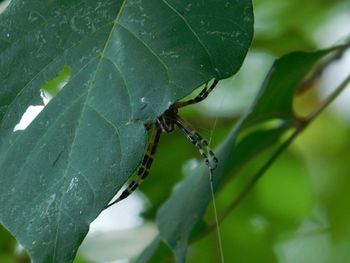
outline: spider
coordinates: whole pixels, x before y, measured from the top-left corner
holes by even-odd
[[[152,132],[149,144],[137,173],[132,181],[116,200],[106,206],[107,208],[117,203],[126,198],[138,188],[138,187],[148,176],[159,141],[162,132],[169,133],[174,131],[178,127],[185,135],[191,143],[195,145],[210,170],[210,175],[215,170],[218,164],[218,160],[208,143],[199,133],[188,125],[178,114],[179,109],[186,106],[198,103],[205,99],[218,83],[218,80],[214,79],[213,83],[209,86],[207,82],[202,91],[193,99],[182,102],[178,102],[172,105],[152,124],[146,125],[146,129],[150,130],[154,124],[155,128]]]

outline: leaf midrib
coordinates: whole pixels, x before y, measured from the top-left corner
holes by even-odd
[[[86,95],[79,118],[78,123],[75,130],[74,137],[70,146],[69,153],[67,160],[68,160],[67,166],[64,173],[63,180],[65,181],[66,179],[68,168],[70,165],[70,160],[72,152],[72,148],[75,142],[77,134],[77,132],[79,129],[81,118],[87,106],[87,102],[92,88],[94,86],[97,75],[100,70],[102,62],[105,56],[106,51],[110,43],[111,39],[112,36],[115,31],[115,30],[119,23],[119,20],[124,10],[126,4],[128,0],[124,0],[119,10],[118,11],[117,15],[110,33],[106,41],[106,43],[102,51],[100,59],[93,76],[88,89]],[[57,223],[57,227],[55,237],[53,256],[53,261],[55,262],[56,260],[58,241],[60,221],[61,221],[61,213],[62,212],[60,212],[58,218]],[[60,210],[61,211],[62,204],[65,195],[65,191],[61,198],[59,208],[59,212]]]

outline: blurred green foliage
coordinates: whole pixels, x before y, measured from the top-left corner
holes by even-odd
[[[348,14],[350,6],[349,2],[345,0],[310,0],[306,1],[300,0],[287,0],[283,1],[267,0],[254,0],[255,14],[255,41],[252,48],[264,49],[276,55],[281,55],[296,50],[307,50],[316,48],[322,45],[316,36],[318,32],[322,32],[322,27],[326,25],[330,20],[342,15]],[[332,35],[327,37],[334,43],[340,39],[332,39]]]
[[[350,262],[350,197],[349,193],[350,181],[350,136],[350,121],[340,118],[333,110],[328,110],[311,125],[265,175],[244,202],[220,224],[224,252],[227,262],[312,262]],[[271,61],[271,56],[278,56],[294,50],[306,50],[321,47],[322,43],[316,36],[330,20],[335,18],[342,13],[350,10],[349,0],[286,0],[282,1],[270,0],[255,0],[256,31],[252,52],[264,63]],[[141,188],[147,197],[149,206],[144,215],[147,220],[152,220],[159,206],[170,194],[174,186],[183,176],[181,164],[198,155],[196,150],[180,132],[162,136],[150,178],[143,183]],[[227,114],[224,107],[213,115],[208,114],[202,109],[210,109],[211,105],[199,105],[187,108],[180,113],[207,138],[211,138],[214,146],[224,140],[237,116],[243,113],[257,89],[257,78],[266,73],[268,66],[259,68],[245,65],[239,75],[221,84],[227,95],[246,103],[231,115]],[[219,262],[217,235],[214,231],[190,246],[187,262]],[[254,164],[242,171],[239,177],[235,180],[228,182],[218,196],[219,215],[232,200],[232,196],[244,185],[245,179],[255,168]],[[14,255],[16,244],[14,239],[0,225],[0,262],[20,262]],[[206,218],[209,222],[213,222],[213,211],[209,207]],[[311,96],[311,100],[319,102],[319,94],[315,91]],[[215,104],[220,104],[223,99],[218,97]],[[299,107],[308,107],[308,101]],[[335,43],[340,39],[331,39]],[[85,261],[77,259],[76,263]],[[220,88],[212,96],[220,92]]]
[[[15,239],[11,237],[11,236],[1,224],[0,226],[0,262],[6,262],[4,263],[10,262],[13,257],[15,245],[16,245]]]

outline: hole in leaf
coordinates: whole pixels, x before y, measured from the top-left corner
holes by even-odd
[[[20,130],[25,130],[30,124],[39,114],[50,101],[54,97],[58,94],[69,81],[72,71],[71,67],[66,65],[54,78],[43,84],[40,90],[40,95],[43,101],[44,106],[40,105],[32,105],[28,107],[22,116],[20,121],[14,128],[13,132]]]
[[[5,11],[5,10],[9,5],[11,1],[10,0],[6,0],[4,1],[0,1],[0,14]]]
[[[29,106],[23,115],[20,121],[14,128],[13,132],[20,130],[25,130],[29,125],[36,117],[42,110],[45,107],[43,106]]]
[[[41,89],[41,95],[43,99],[45,105],[54,97],[59,93],[68,82],[71,76],[72,70],[72,68],[66,65],[54,78],[44,84]]]

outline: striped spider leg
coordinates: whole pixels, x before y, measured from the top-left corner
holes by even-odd
[[[218,164],[218,159],[213,151],[210,147],[208,143],[195,129],[191,128],[191,126],[178,116],[177,115],[177,119],[175,122],[176,124],[189,140],[190,142],[196,146],[203,159],[210,170],[210,175],[212,180],[212,175],[214,170],[217,168]]]
[[[178,109],[186,106],[198,103],[207,98],[211,91],[215,88],[218,83],[218,80],[214,79],[213,83],[208,87],[208,83],[205,84],[205,86],[201,92],[193,99],[188,100],[183,102],[179,102],[175,103],[175,105]]]
[[[173,104],[156,120],[155,128],[152,132],[151,138],[146,152],[143,158],[140,168],[139,168],[135,177],[128,186],[115,201],[107,205],[107,208],[128,197],[131,193],[135,191],[140,184],[145,180],[149,173],[159,141],[161,133],[168,133],[173,132],[177,126],[197,148],[210,170],[211,177],[213,172],[217,166],[218,160],[214,153],[209,146],[208,142],[195,130],[181,118],[178,114],[178,109],[190,105],[195,104],[205,99],[218,83],[218,80],[214,80],[212,84],[208,87],[207,83],[203,90],[193,99],[186,101]],[[148,130],[154,125],[146,125],[146,129]]]
[[[128,186],[115,201],[107,205],[106,209],[107,208],[115,204],[128,197],[131,193],[135,191],[140,184],[146,179],[149,174],[150,168],[152,164],[154,155],[156,151],[159,142],[160,136],[162,131],[158,125],[156,123],[156,128],[152,132],[151,138],[146,152],[144,155],[140,168],[139,168],[135,177],[130,183]],[[147,129],[152,129],[148,125]]]

